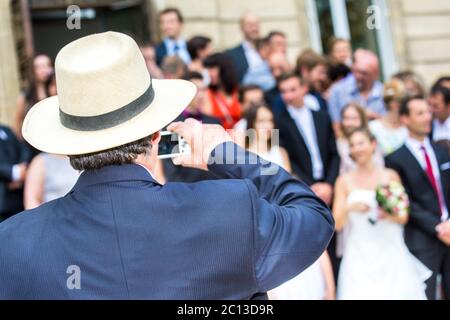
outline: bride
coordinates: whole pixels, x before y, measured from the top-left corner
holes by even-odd
[[[403,238],[403,225],[407,223],[408,216],[391,216],[378,207],[375,196],[377,186],[395,181],[400,183],[400,179],[396,172],[374,164],[373,155],[376,149],[376,141],[372,134],[366,129],[359,129],[350,134],[350,153],[357,165],[356,169],[339,177],[336,183],[333,211],[337,230],[342,229],[346,224],[350,227],[349,235],[338,277],[337,299],[362,299],[366,300],[385,299],[403,300],[407,299],[418,300],[426,299],[424,281],[431,275],[430,271],[408,251]],[[369,222],[369,217],[375,217],[377,223]]]

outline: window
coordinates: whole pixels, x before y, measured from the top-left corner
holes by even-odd
[[[353,49],[364,48],[368,49],[376,53],[380,58],[382,74],[382,78],[388,78],[397,70],[388,15],[389,13],[385,0],[308,0],[308,11],[310,26],[310,36],[313,48],[318,52],[328,53],[328,42],[331,37],[350,39]],[[379,27],[368,27],[368,21],[370,21],[371,17],[375,17],[375,22]]]

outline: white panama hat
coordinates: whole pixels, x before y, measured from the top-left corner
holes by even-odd
[[[32,107],[25,118],[22,129],[22,133],[26,141],[39,150],[53,154],[72,155],[86,154],[105,150],[135,141],[158,131],[173,121],[188,105],[196,93],[196,86],[189,81],[179,80],[152,80],[138,46],[132,38],[124,34],[115,32],[105,32],[84,37],[70,43],[61,49],[55,60],[55,70],[58,95],[44,99]]]

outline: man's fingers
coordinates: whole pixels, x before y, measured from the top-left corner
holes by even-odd
[[[196,127],[194,126],[202,125],[200,124],[202,123],[197,120],[193,118],[189,118],[184,121],[185,124],[191,127]]]
[[[182,137],[189,143],[191,142],[192,132],[192,130],[186,123],[182,122],[177,122],[170,124],[167,128],[167,130],[171,131],[178,134],[178,135]]]
[[[180,156],[172,158],[172,163],[173,161],[174,165],[177,165],[178,166],[183,164],[183,160],[182,156]]]
[[[184,123],[182,122],[177,121],[179,122],[174,122],[168,125],[167,128],[168,131],[171,131],[176,132],[174,131]]]

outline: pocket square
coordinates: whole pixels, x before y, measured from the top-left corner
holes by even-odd
[[[440,165],[440,169],[443,171],[450,169],[450,162],[445,162],[447,163],[444,163]]]

